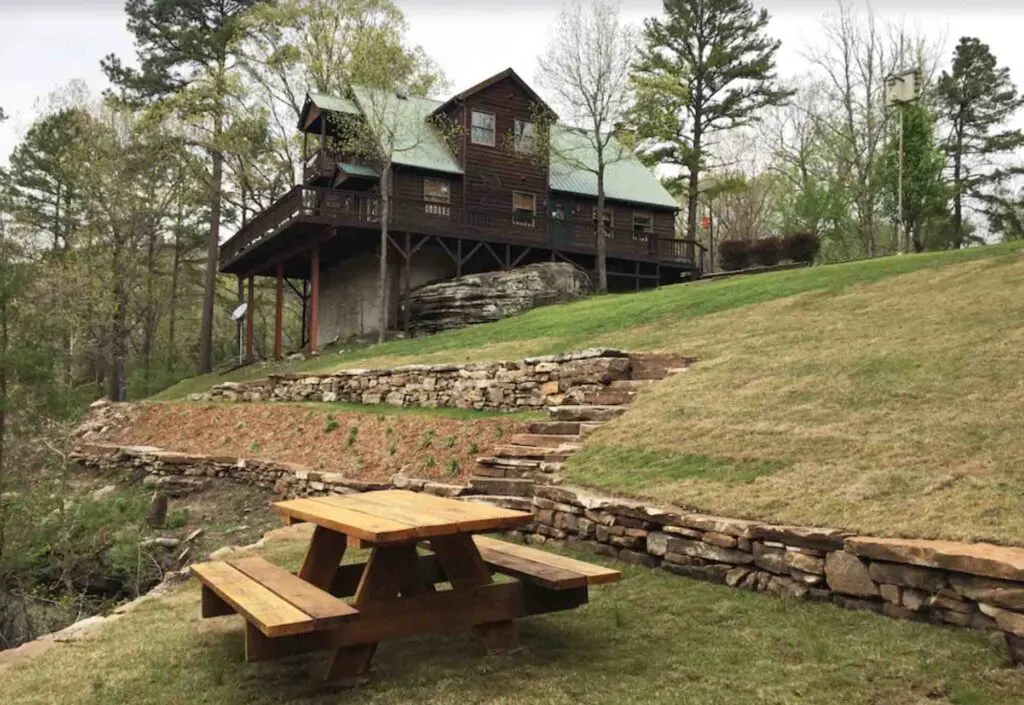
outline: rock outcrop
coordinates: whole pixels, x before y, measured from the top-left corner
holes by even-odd
[[[535,264],[510,270],[468,275],[424,286],[410,292],[408,304],[411,333],[428,334],[498,320],[541,306],[572,301],[591,293],[593,286],[589,276],[583,271],[568,263],[555,262]]]

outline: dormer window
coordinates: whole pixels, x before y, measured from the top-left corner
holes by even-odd
[[[473,110],[471,116],[472,121],[471,128],[471,143],[494,147],[496,143],[495,138],[495,114]]]
[[[534,150],[534,123],[525,120],[515,119],[514,124],[514,148],[516,153],[523,154],[532,154]]]

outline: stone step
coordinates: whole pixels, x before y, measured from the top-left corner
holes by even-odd
[[[580,435],[584,438],[602,426],[604,422],[584,422],[580,424]]]
[[[493,455],[500,458],[543,460],[551,462],[561,462],[582,446],[571,444],[566,444],[558,448],[548,448],[512,445],[497,446],[493,451]]]
[[[579,405],[557,406],[549,407],[548,411],[552,419],[560,421],[607,421],[618,417],[626,412],[627,406]]]
[[[543,484],[548,484],[551,477],[556,477],[562,467],[562,463],[553,463],[541,461],[524,461],[538,464],[533,467],[513,466],[499,463],[479,463],[475,469],[475,474],[482,477],[503,478],[513,478],[530,479]],[[487,460],[502,460],[500,459],[483,459]]]
[[[624,390],[604,390],[606,391],[588,392],[583,395],[583,403],[589,405],[601,405],[610,406],[631,404],[634,400],[636,395],[636,391]]]
[[[545,422],[531,422],[526,424],[525,429],[527,433],[532,434],[557,435],[581,435],[581,423],[577,422],[543,421]]]
[[[517,496],[491,495],[469,495],[462,498],[462,500],[476,503],[487,504],[517,511],[532,512],[532,498],[528,498]]]
[[[522,497],[526,498],[532,497],[535,484],[534,480],[515,478],[497,478],[474,476],[470,478],[470,487],[473,491],[486,495],[496,495]]]
[[[628,380],[616,380],[611,382],[608,386],[608,390],[623,391],[640,391],[650,387],[656,380],[636,379]]]
[[[502,468],[524,472],[551,473],[559,472],[562,468],[562,463],[558,461],[487,456],[477,458],[476,461],[479,467],[489,467]]]
[[[548,434],[532,434],[517,434],[512,436],[509,440],[509,444],[513,445],[556,448],[565,444],[579,444],[582,436],[576,435]]]
[[[631,365],[631,379],[636,380],[659,380],[687,368],[693,363],[695,359],[676,354],[637,354],[630,357]]]

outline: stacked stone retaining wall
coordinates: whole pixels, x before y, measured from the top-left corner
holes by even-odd
[[[518,361],[500,361],[459,364],[409,365],[387,369],[350,369],[315,375],[269,375],[266,379],[242,383],[230,382],[217,385],[208,392],[191,395],[190,400],[240,402],[281,401],[295,402],[318,401],[435,408],[439,407],[512,411],[538,410],[548,406],[570,403],[584,394],[602,389],[612,381],[630,379],[631,361],[628,352],[612,349],[589,349],[565,355],[534,357]]]
[[[348,480],[340,475],[273,461],[207,457],[146,448],[82,443],[75,457],[87,467],[103,471],[132,471],[146,478],[146,483],[170,491],[194,491],[215,480],[243,482],[268,488],[284,498],[357,492],[396,487],[477,501],[499,502],[508,507],[534,512],[534,522],[515,534],[529,543],[561,546],[683,576],[795,599],[832,603],[844,608],[865,610],[895,618],[1004,633],[1011,658],[1024,664],[1024,549],[986,544],[877,538],[829,528],[776,525],[660,507],[563,486],[536,485],[533,497],[503,498],[474,495],[472,488],[398,476],[385,485]]]

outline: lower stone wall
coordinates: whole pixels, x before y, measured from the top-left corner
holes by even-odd
[[[636,502],[598,496],[573,488],[537,485],[533,502],[536,523],[523,538],[533,544],[552,543],[731,587],[811,601],[830,601],[841,607],[876,612],[893,618],[1003,632],[1012,658],[1024,664],[1024,549],[983,544],[865,537],[834,529],[776,525],[652,507]]]
[[[397,476],[386,484],[360,483],[338,475],[273,461],[204,457],[149,448],[82,443],[74,457],[87,468],[103,471],[131,471],[144,477],[145,484],[172,494],[199,490],[217,478],[262,486],[285,498],[399,488],[489,502],[535,513],[534,523],[516,534],[530,544],[552,544],[737,588],[803,600],[833,603],[843,608],[865,610],[896,618],[1004,633],[1011,658],[1024,664],[1024,549],[985,544],[876,538],[855,535],[838,529],[776,525],[650,506],[640,502],[600,496],[573,487],[536,485],[533,498],[473,496],[471,488]]]
[[[429,407],[468,408],[513,411],[538,409],[572,402],[588,392],[599,391],[613,381],[631,379],[631,360],[628,352],[611,349],[589,349],[564,355],[527,358],[520,361],[502,361],[461,364],[413,365],[378,370],[352,369],[317,375],[270,375],[267,379],[244,383],[227,382],[216,386],[208,392],[191,395],[191,401],[287,401],[294,402],[315,401]]]

